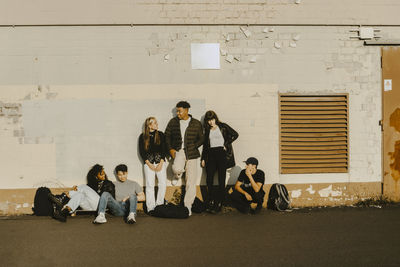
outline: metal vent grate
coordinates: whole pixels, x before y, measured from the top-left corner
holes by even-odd
[[[348,171],[348,95],[285,95],[279,95],[280,119],[280,170],[282,174],[307,173],[343,173]]]

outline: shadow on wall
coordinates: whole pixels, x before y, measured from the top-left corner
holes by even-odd
[[[241,171],[241,168],[239,166],[236,166],[232,167],[232,168],[228,170],[229,176],[228,183],[227,181],[228,186],[229,184],[231,185],[235,184]]]

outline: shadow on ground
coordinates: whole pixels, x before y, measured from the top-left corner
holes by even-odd
[[[205,214],[195,214],[188,219],[161,219],[139,214],[135,225],[126,225],[121,218],[109,216],[106,225],[95,225],[91,223],[94,217],[90,215],[81,215],[69,219],[67,223],[61,223],[46,217],[25,216],[11,217],[0,217],[0,254],[2,266],[195,266],[399,266],[400,236],[399,226],[400,220],[400,205],[390,205],[379,208],[367,207],[347,207],[300,209],[289,213],[264,210],[259,215],[245,215],[229,210],[222,214],[215,215]]]

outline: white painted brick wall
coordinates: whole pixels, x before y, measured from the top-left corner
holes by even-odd
[[[380,53],[379,47],[363,47],[361,41],[350,39],[352,27],[274,26],[274,32],[263,33],[265,26],[250,26],[251,36],[247,39],[238,26],[144,26],[138,27],[67,27],[0,28],[0,40],[2,44],[0,51],[0,103],[21,103],[38,99],[83,99],[97,97],[103,99],[141,99],[140,88],[154,88],[160,92],[149,97],[156,99],[185,97],[205,99],[207,109],[215,109],[223,119],[239,130],[241,137],[235,145],[238,163],[252,152],[261,159],[262,166],[269,174],[269,182],[295,183],[348,182],[381,181],[381,134],[378,122],[381,117],[381,98]],[[345,174],[280,175],[278,168],[278,93],[321,94],[348,93],[350,97],[350,172]],[[1,153],[0,168],[4,170],[0,175],[1,179],[0,188],[31,187],[44,179],[57,182],[55,156],[57,149],[51,136],[35,137],[24,136],[24,118],[9,117],[2,106],[0,117],[1,148],[9,154]],[[229,63],[221,56],[221,70],[209,71],[191,71],[190,58],[190,42],[219,42],[228,53],[241,59]],[[400,38],[400,29],[396,27],[383,27],[381,31],[392,38]],[[301,35],[296,48],[289,47],[289,43],[295,34]],[[83,182],[81,177],[66,181],[65,185]],[[251,91],[261,92],[261,98],[248,98]],[[32,157],[38,158],[40,162],[32,162],[29,157],[20,157],[28,151]],[[185,90],[193,85],[197,89],[185,96]],[[12,171],[17,162],[23,176]],[[274,42],[281,42],[282,49],[274,49]],[[249,62],[253,55],[258,59],[254,64]],[[164,61],[165,54],[170,54],[170,60]],[[236,88],[233,94],[228,93],[230,87]],[[264,140],[261,146],[257,143],[257,139]],[[135,179],[140,179],[140,173],[135,173]],[[231,40],[225,41],[228,33]]]

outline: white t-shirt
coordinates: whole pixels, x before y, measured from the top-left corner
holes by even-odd
[[[210,129],[209,140],[210,138],[210,147],[223,147],[224,145],[224,139],[219,127],[217,125],[217,128],[213,130],[214,129]]]
[[[180,120],[180,127],[182,140],[182,144],[181,148],[184,148],[184,143],[185,133],[191,119],[191,117],[190,117],[186,120]]]

